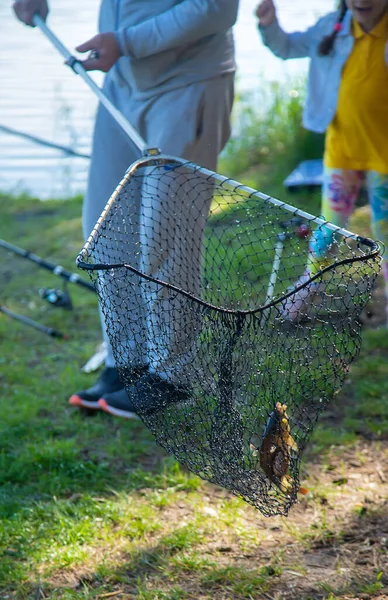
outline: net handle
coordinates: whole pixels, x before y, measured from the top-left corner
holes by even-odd
[[[91,77],[90,77],[80,61],[74,56],[70,52],[56,36],[46,24],[44,20],[36,13],[32,20],[34,25],[39,28],[42,33],[49,39],[52,44],[65,59],[65,64],[67,65],[84,80],[91,90],[108,111],[132,142],[139,150],[143,154],[147,154],[148,146],[145,141],[136,130],[122,114],[112,103]]]

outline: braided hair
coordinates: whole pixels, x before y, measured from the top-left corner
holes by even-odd
[[[331,34],[324,37],[321,41],[318,47],[318,54],[322,56],[326,56],[330,54],[333,49],[335,40],[339,31],[341,30],[342,26],[342,22],[344,18],[347,11],[347,5],[345,0],[341,0],[339,7],[339,14],[338,19]]]

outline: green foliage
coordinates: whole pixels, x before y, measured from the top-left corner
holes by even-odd
[[[260,87],[256,93],[242,93],[236,100],[233,116],[233,135],[220,158],[218,171],[254,189],[282,200],[315,215],[320,215],[320,190],[303,189],[295,192],[286,191],[282,183],[288,174],[303,160],[319,158],[323,156],[324,139],[322,135],[313,134],[302,127],[302,120],[305,80],[298,80],[280,83],[274,83]]]
[[[359,592],[370,595],[377,593],[384,588],[384,584],[381,581],[383,575],[383,571],[379,571],[376,576],[376,578],[374,582],[367,584],[364,585],[359,587]]]
[[[222,172],[234,177],[248,171],[252,168],[270,167],[273,176],[274,169],[279,174],[285,174],[302,160],[321,158],[323,153],[323,136],[314,134],[303,128],[302,120],[305,80],[280,82],[274,82],[262,88],[256,93],[248,92],[238,97],[235,108],[233,128],[234,134],[222,156],[220,168]]]

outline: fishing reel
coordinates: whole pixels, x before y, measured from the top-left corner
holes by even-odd
[[[71,311],[73,307],[72,301],[67,289],[61,290],[54,288],[42,288],[38,291],[41,298],[53,306],[65,309]]]

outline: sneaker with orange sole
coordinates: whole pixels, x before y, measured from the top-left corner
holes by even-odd
[[[105,367],[94,385],[87,389],[79,391],[72,395],[69,400],[70,405],[90,410],[100,410],[101,408],[98,403],[101,397],[107,394],[111,394],[121,391],[125,393],[123,384],[119,378],[118,371],[115,367]],[[147,371],[147,366],[140,366],[138,367],[129,367],[126,376],[130,379],[135,380]]]

